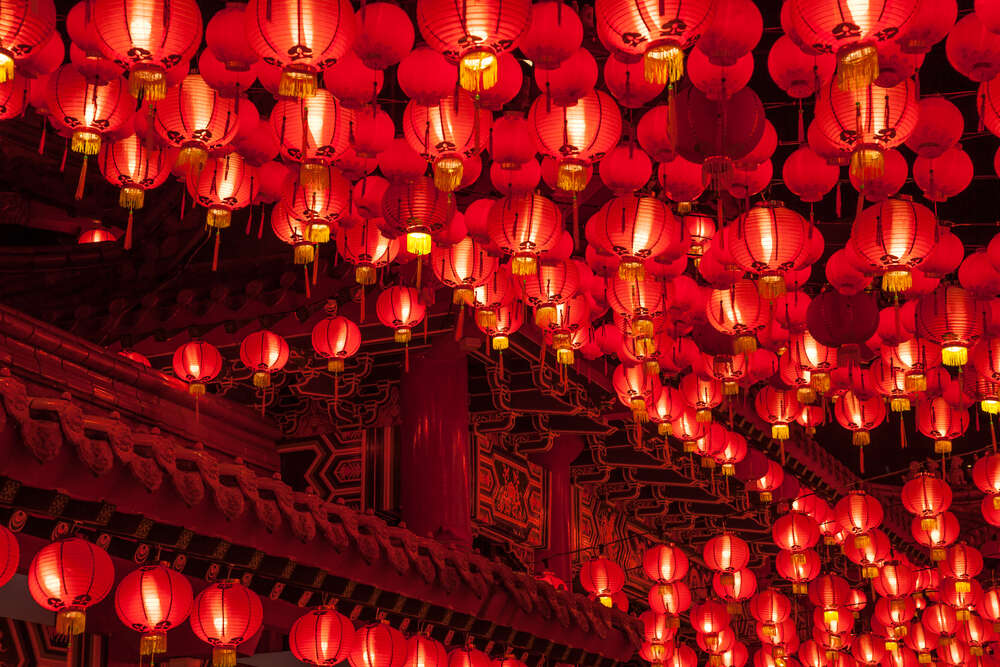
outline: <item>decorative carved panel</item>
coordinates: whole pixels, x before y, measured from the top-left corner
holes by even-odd
[[[353,430],[327,433],[301,440],[281,442],[278,447],[281,456],[283,477],[286,482],[294,486],[301,478],[324,500],[342,500],[352,507],[360,508],[362,504],[364,473],[363,445],[365,430]]]
[[[474,433],[473,437],[475,460],[475,487],[478,491],[475,505],[474,518],[480,532],[492,538],[506,542],[524,563],[533,563],[532,550],[543,546],[545,539],[545,482],[542,468],[522,457],[511,454],[496,446],[492,438]]]

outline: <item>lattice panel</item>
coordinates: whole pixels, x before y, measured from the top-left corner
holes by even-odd
[[[329,433],[301,440],[283,442],[277,446],[282,459],[283,478],[286,482],[296,487],[299,476],[322,497],[327,500],[341,499],[350,506],[360,508],[362,503],[364,480],[364,461],[363,456],[364,430],[355,430]]]

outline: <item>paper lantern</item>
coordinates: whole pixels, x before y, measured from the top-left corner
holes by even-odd
[[[144,204],[144,193],[162,185],[170,174],[172,156],[166,148],[158,145],[151,145],[134,134],[128,137],[111,142],[106,142],[102,145],[98,160],[99,167],[106,180],[113,185],[120,188],[119,205],[129,211],[129,227],[126,234],[125,249],[130,249],[132,240],[131,229],[132,214],[134,210],[142,208]]]
[[[407,641],[407,646],[405,667],[447,667],[449,658],[448,653],[441,643],[427,636],[418,634],[410,637]]]
[[[407,640],[403,634],[384,621],[378,623],[374,623],[361,628],[357,631],[354,646],[348,657],[351,667],[403,667],[407,660]]]
[[[852,229],[850,244],[852,248],[869,268],[883,272],[883,289],[892,292],[907,291],[912,285],[910,269],[918,266],[934,246],[938,237],[938,225],[936,217],[927,207],[905,199],[890,199],[863,210],[857,218]]]
[[[908,147],[922,157],[933,158],[941,155],[960,140],[964,127],[964,121],[960,110],[950,101],[942,96],[923,97],[919,103],[919,120],[906,143]],[[983,87],[990,84],[985,83],[980,86],[980,95],[983,95]]]
[[[957,286],[943,286],[918,299],[915,316],[918,334],[941,346],[941,357],[944,364],[950,366],[963,366],[967,362],[969,349],[980,339],[983,327],[980,312],[981,307],[965,289]]]
[[[328,185],[323,179],[326,172],[325,167],[343,155],[349,147],[353,112],[346,110],[326,89],[318,89],[304,100],[281,99],[273,108],[270,117],[270,122],[280,144],[282,155],[292,161],[300,164],[300,179],[306,183],[314,183],[321,187]]]
[[[81,538],[71,537],[44,545],[34,556],[28,569],[28,589],[35,602],[47,610],[56,612],[56,630],[59,634],[71,636],[82,634],[85,628],[85,613],[87,608],[103,600],[110,591],[114,582],[114,569],[110,556],[102,549]]]
[[[244,337],[240,347],[240,358],[244,365],[253,372],[253,382],[255,387],[265,388],[271,385],[271,373],[284,369],[289,357],[289,349],[287,341],[282,337],[268,330],[263,330]]]
[[[289,647],[298,660],[312,665],[334,665],[344,660],[353,651],[355,640],[355,630],[350,620],[331,607],[322,606],[311,610],[296,620],[289,631]]]
[[[951,506],[952,494],[950,486],[942,479],[927,473],[920,473],[902,487],[901,498],[904,506],[908,511],[925,520],[929,520],[947,510]]]
[[[807,98],[817,92],[819,88],[831,79],[836,68],[836,58],[830,53],[812,54],[806,53],[788,35],[781,35],[773,44],[768,54],[767,65],[772,80],[785,92],[790,96],[799,99]]]
[[[951,406],[944,398],[939,396],[917,402],[916,421],[918,430],[925,436],[934,440],[935,453],[942,454],[950,453],[952,449],[952,441],[965,433],[969,423],[969,416],[966,408],[958,409]]]
[[[15,77],[15,61],[22,61],[32,56],[47,42],[55,29],[56,17],[56,8],[51,0],[36,2],[29,0],[16,0],[3,8],[0,12],[0,83],[7,83]]]
[[[616,563],[605,557],[599,557],[588,560],[581,566],[580,575],[580,583],[586,591],[596,596],[598,600],[603,606],[608,607],[612,606],[612,596],[621,590],[625,582],[625,574],[621,567]]]
[[[521,196],[509,196],[497,201],[490,209],[488,227],[490,239],[506,254],[512,255],[511,269],[515,275],[530,275],[536,272],[539,254],[553,249],[558,241],[563,230],[561,213],[554,203],[542,196],[533,194]]]
[[[573,7],[560,0],[543,0],[532,5],[531,20],[517,42],[517,46],[528,60],[532,62],[537,69],[554,69],[564,62],[580,47],[583,37],[583,26],[579,16]]]
[[[737,281],[731,288],[712,290],[706,310],[710,324],[719,331],[734,336],[734,353],[742,353],[753,351],[756,347],[755,333],[763,328],[769,316],[767,301],[759,293],[753,280],[744,279]]]
[[[818,202],[835,187],[839,178],[839,168],[823,159],[807,146],[802,146],[789,155],[782,167],[782,177],[789,190],[805,202]]]
[[[419,0],[416,11],[418,28],[429,46],[442,53],[452,61],[457,61],[459,66],[459,83],[464,89],[473,93],[490,89],[497,83],[498,56],[512,48],[522,33],[527,29],[531,19],[531,0],[490,0],[469,4],[457,4],[448,0]]]
[[[945,49],[948,61],[956,71],[974,81],[982,82],[992,80],[1000,71],[1000,47],[996,44],[995,35],[979,17],[976,12],[971,12],[962,17],[951,29],[946,40]]]
[[[221,355],[216,347],[204,341],[192,341],[179,346],[173,356],[173,369],[178,378],[188,383],[189,393],[195,396],[205,395],[205,384],[215,379],[222,368],[223,362]]]
[[[729,532],[710,538],[703,548],[703,556],[706,566],[718,572],[729,573],[745,568],[749,561],[749,549],[745,541]]]
[[[913,165],[913,178],[928,200],[938,202],[944,201],[959,194],[969,186],[973,177],[973,167],[971,159],[967,153],[958,146],[953,146],[936,158],[917,157]]]
[[[71,65],[63,65],[48,78],[47,103],[52,122],[58,127],[66,128],[71,135],[71,149],[86,156],[97,155],[100,149],[102,137],[113,135],[132,118],[135,101],[130,97],[122,79],[117,78],[104,85],[98,85],[89,81]]]
[[[643,570],[647,577],[658,583],[671,583],[683,579],[689,568],[688,558],[680,548],[673,544],[667,545],[659,544],[648,548],[643,557]]]
[[[329,316],[317,322],[311,333],[311,341],[315,352],[321,357],[327,359],[327,367],[329,371],[336,373],[343,372],[345,360],[354,356],[360,348],[362,337],[359,327],[352,321],[344,316],[335,314],[336,309],[327,308]]]
[[[492,117],[490,113],[479,109],[470,94],[461,92],[447,96],[434,105],[423,105],[410,100],[403,114],[402,125],[403,134],[413,149],[433,164],[435,186],[442,191],[451,192],[458,188],[463,176],[462,161],[478,153],[485,145],[485,139],[489,134]]]
[[[120,620],[129,628],[141,633],[140,656],[154,656],[166,652],[166,632],[184,622],[191,610],[193,601],[192,588],[186,577],[172,568],[161,564],[142,566],[123,577],[115,590],[115,610]]]
[[[625,280],[642,279],[644,263],[651,258],[657,257],[680,245],[683,228],[665,204],[654,198],[627,195],[613,199],[606,204],[586,223],[586,234],[589,241],[609,253],[618,255],[620,259],[618,275]]]
[[[366,65],[372,69],[383,70],[400,62],[412,49],[414,40],[414,28],[405,10],[390,2],[368,2],[361,5],[356,14],[356,34],[353,44],[353,50]]]
[[[388,288],[379,295],[376,306],[379,319],[383,324],[394,330],[394,338],[397,343],[408,343],[412,337],[412,329],[424,320],[427,306],[422,302],[418,291],[411,287],[405,287],[396,285]]]

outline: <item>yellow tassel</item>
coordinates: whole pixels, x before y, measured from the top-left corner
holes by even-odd
[[[509,349],[509,340],[508,336],[504,335],[496,335],[492,337],[491,345],[493,350],[498,351]]]
[[[588,181],[586,163],[575,159],[563,159],[558,166],[556,188],[569,192],[578,192],[582,191],[586,188]]]
[[[893,397],[890,401],[890,407],[892,412],[904,412],[909,411],[911,407],[909,399],[906,397]]]
[[[810,385],[818,394],[824,394],[830,391],[831,385],[831,379],[829,373],[820,371],[811,373],[810,381]]]
[[[339,373],[343,372],[345,367],[345,363],[343,359],[338,358],[328,359],[327,370],[334,373]]]
[[[315,254],[313,245],[308,243],[297,243],[293,249],[293,260],[296,265],[303,265],[311,263],[314,261]]]
[[[188,388],[189,394],[193,396],[201,396],[206,394],[206,388],[204,384],[199,382],[192,382]]]
[[[735,472],[735,468],[734,464],[727,463],[721,466],[721,475],[728,477],[734,476]]]
[[[84,611],[76,609],[63,609],[58,612],[56,618],[56,632],[61,635],[68,636],[84,634],[85,626],[85,615]]]
[[[946,549],[939,547],[935,547],[931,549],[931,560],[935,562],[939,562],[944,560],[946,556]]]
[[[487,50],[482,49],[469,52],[462,57],[460,63],[460,86],[469,92],[476,93],[490,89],[496,85],[498,77],[498,60],[495,54]]]
[[[1000,413],[1000,400],[992,399],[983,399],[980,404],[981,409],[984,413],[991,414],[996,414]]]
[[[432,243],[431,235],[425,231],[411,231],[407,233],[406,242],[407,252],[412,254],[421,256],[430,254]]]
[[[212,654],[212,663],[213,667],[236,667],[237,663],[237,658],[236,649],[229,647],[214,647]]]
[[[554,319],[557,313],[556,307],[551,304],[544,304],[536,307],[534,321],[540,327],[547,327]]]
[[[289,67],[284,70],[280,79],[278,92],[280,96],[285,97],[306,98],[311,97],[315,94],[317,87],[317,77],[315,73],[306,70]]]
[[[358,284],[363,285],[371,285],[375,283],[376,275],[375,267],[371,265],[366,264],[364,265],[357,265],[355,268],[355,279]]]
[[[994,509],[996,510],[1000,510],[1000,495],[993,495],[992,498],[992,504]]]
[[[870,183],[884,174],[885,164],[883,151],[879,147],[870,145],[862,145],[852,153],[849,166],[850,174],[859,182],[863,184]]]
[[[228,228],[231,223],[231,211],[213,206],[208,209],[206,217],[206,225],[211,228],[222,229]]]
[[[6,52],[0,50],[0,83],[5,83],[13,79],[15,70],[15,66],[13,58]]]
[[[311,243],[327,243],[330,239],[330,227],[327,223],[314,221],[307,226],[305,232],[305,240]]]
[[[733,349],[735,354],[748,354],[757,350],[757,341],[755,337],[751,335],[737,335],[733,342]]]
[[[870,444],[870,435],[868,431],[854,431],[852,437],[852,443],[856,446],[865,446]]]
[[[330,186],[330,171],[328,167],[322,163],[312,162],[304,162],[300,165],[299,172],[299,177],[300,185],[310,190],[327,190]]]
[[[271,380],[269,372],[255,372],[253,375],[253,383],[255,387],[260,388],[265,388],[271,386]]]
[[[960,579],[955,582],[955,591],[959,593],[970,593],[972,589],[969,581]]]
[[[136,186],[126,185],[121,188],[119,196],[119,207],[132,210],[144,208],[144,189]]]
[[[784,278],[780,275],[765,275],[757,279],[757,286],[759,295],[769,300],[773,300],[785,293],[786,287]]]
[[[808,591],[808,587],[806,583],[801,582],[797,582],[792,584],[792,591],[794,595],[805,595]]]
[[[696,421],[702,423],[709,423],[713,421],[712,415],[712,411],[709,409],[700,409],[696,411]]]
[[[904,292],[912,288],[912,276],[909,270],[902,269],[893,269],[886,272],[882,277],[881,285],[884,292],[894,293]]]
[[[677,213],[683,215],[690,213],[692,209],[692,203],[689,201],[683,201],[676,204]]]
[[[639,281],[644,280],[645,273],[643,262],[633,259],[623,259],[618,266],[618,274],[619,278],[629,281]]]
[[[801,403],[807,405],[813,404],[816,399],[816,393],[814,389],[810,387],[798,387],[796,393],[797,400]]]
[[[834,609],[832,610],[828,609],[823,612],[824,623],[829,626],[830,624],[839,623],[839,612]]]
[[[537,271],[537,259],[534,255],[528,254],[515,254],[511,263],[512,274],[520,276],[534,275]]]
[[[630,400],[630,405],[634,416],[637,421],[646,421],[647,415],[645,400],[640,397],[635,397]]]
[[[452,295],[452,302],[456,305],[472,305],[474,298],[474,290],[465,286],[461,286],[454,289]]]
[[[462,160],[456,157],[441,157],[433,164],[434,178],[434,182],[437,189],[443,192],[452,192],[459,188],[462,181],[464,170]]]
[[[647,48],[643,60],[644,77],[647,82],[662,85],[679,81],[684,74],[684,52],[679,46],[672,44],[663,44]]]
[[[644,367],[647,374],[651,376],[658,376],[660,372],[660,367],[659,363],[655,360],[648,360],[644,362]]]
[[[876,48],[872,45],[861,45],[852,48],[838,55],[837,82],[839,90],[859,90],[871,85],[879,75],[878,56]]]
[[[672,435],[672,425],[668,422],[663,422],[658,424],[658,434],[666,436],[668,435]],[[997,497],[1000,498],[1000,496]]]
[[[942,346],[942,363],[949,366],[963,366],[967,363],[968,351],[965,346],[956,344]]]
[[[921,373],[912,373],[904,377],[904,386],[907,392],[912,393],[926,391],[927,387],[926,382],[926,376]]]
[[[865,549],[869,547],[871,543],[871,539],[869,535],[863,535],[865,534],[855,536],[853,542],[855,549]]]
[[[400,343],[408,343],[412,338],[412,333],[411,329],[407,328],[397,328],[394,333],[394,338],[395,342]]]
[[[98,133],[87,130],[78,130],[73,133],[71,141],[71,151],[87,155],[95,155],[99,153],[101,145],[101,137]]]
[[[772,433],[772,438],[778,440],[787,440],[789,437],[789,428],[787,424],[773,424],[771,429]]]
[[[200,146],[190,145],[182,148],[179,153],[177,159],[177,165],[188,172],[191,175],[195,176],[199,175],[206,165],[208,157],[208,152]]]
[[[934,450],[935,454],[950,454],[952,450],[952,441],[948,440],[935,440],[934,446]]]
[[[571,348],[560,348],[556,350],[556,358],[558,364],[565,365],[573,365],[575,360],[574,350]],[[639,421],[645,421],[644,419]]]
[[[79,201],[83,199],[85,187],[89,156],[85,154],[83,160],[78,180],[77,188],[75,194],[75,200]]]
[[[759,496],[762,503],[767,504],[771,503],[773,500],[773,493],[769,491],[762,491]]]
[[[478,326],[484,329],[491,329],[496,327],[497,323],[497,314],[491,309],[481,308],[476,310],[476,321]]]
[[[129,73],[129,85],[130,93],[133,97],[151,101],[158,101],[164,99],[166,92],[166,81],[165,72],[157,66],[139,65],[132,68]]]
[[[150,656],[165,653],[167,648],[166,635],[164,632],[153,632],[142,636],[140,642],[140,655],[145,656]]]

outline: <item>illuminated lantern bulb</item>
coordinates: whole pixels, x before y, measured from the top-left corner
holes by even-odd
[[[170,567],[161,564],[142,566],[126,575],[119,583],[115,592],[115,609],[120,620],[129,628],[141,633],[140,656],[154,656],[166,652],[166,632],[184,622],[187,618],[193,604],[193,594],[191,586],[186,577]]]
[[[605,607],[611,607],[613,603],[612,597],[623,589],[625,581],[625,574],[621,567],[616,563],[605,557],[601,556],[589,560],[582,565],[580,572],[580,578],[581,584],[586,591],[597,597],[598,601]]]
[[[192,341],[179,346],[173,356],[172,364],[174,372],[178,378],[188,383],[189,393],[194,396],[200,396],[205,394],[205,384],[216,378],[223,365],[223,361],[220,353],[216,347],[209,343],[202,341]]]
[[[772,438],[779,440],[786,440],[789,436],[789,426],[797,417],[801,411],[801,405],[797,399],[795,390],[778,389],[770,385],[765,385],[757,394],[754,404],[757,414],[763,419],[772,425]]]
[[[463,160],[479,153],[489,136],[492,119],[490,112],[479,109],[471,95],[461,91],[455,95],[449,95],[432,105],[423,105],[412,100],[407,104],[402,121],[403,133],[412,148],[433,164],[435,186],[445,192],[452,192],[458,188],[463,179]]]
[[[512,255],[511,267],[514,275],[531,275],[536,273],[539,255],[556,247],[563,229],[562,214],[554,203],[540,195],[530,194],[518,196],[509,196],[496,201],[491,207],[488,219],[488,231],[490,238],[505,254]]]
[[[934,440],[934,449],[936,454],[943,454],[952,452],[952,441],[964,434],[968,427],[969,421],[968,409],[964,408],[958,409],[949,404],[943,397],[939,396],[934,398],[921,400],[917,402],[916,419],[918,430],[925,436]]]
[[[424,177],[409,181],[392,183],[382,197],[382,214],[387,224],[394,230],[406,235],[406,248],[409,253],[419,255],[430,254],[432,247],[432,235],[442,230],[455,215],[455,205],[453,197],[439,190],[431,179]]]
[[[114,582],[114,569],[110,556],[102,549],[81,538],[72,537],[47,544],[34,555],[27,573],[29,592],[36,602],[45,609],[56,612],[56,633],[69,636],[83,634],[85,627],[85,612],[87,608],[101,601],[110,591]]]

